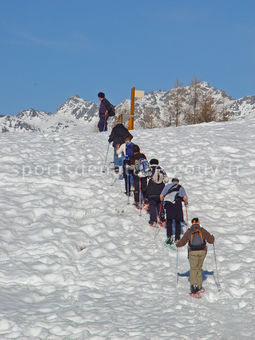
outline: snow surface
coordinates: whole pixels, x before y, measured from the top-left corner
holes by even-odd
[[[203,226],[215,235],[216,262],[211,245],[204,264],[204,286],[206,291],[201,301],[189,297],[188,264],[186,247],[181,248],[177,253],[164,247],[165,232],[162,228],[157,236],[148,223],[148,217],[144,210],[141,215],[131,204],[127,206],[127,199],[122,193],[124,182],[114,178],[110,171],[102,173],[107,147],[108,132],[98,134],[79,127],[56,134],[27,133],[22,135],[13,133],[0,134],[1,151],[0,178],[0,246],[0,339],[108,340],[129,339],[135,340],[152,339],[255,339],[254,311],[255,271],[254,229],[255,185],[255,118],[250,117],[243,120],[159,129],[133,131],[134,139],[148,158],[158,158],[170,177],[178,175],[189,196],[188,218],[199,216]],[[223,291],[218,292],[215,281],[217,274]],[[111,162],[112,152],[111,147],[107,163]],[[180,274],[177,281],[177,269]]]

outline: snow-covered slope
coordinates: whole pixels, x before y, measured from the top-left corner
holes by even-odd
[[[254,289],[255,252],[254,248],[255,164],[254,138],[255,118],[251,116],[242,120],[223,123],[214,123],[149,130],[133,130],[134,140],[149,158],[158,158],[170,177],[178,175],[189,196],[188,220],[197,215],[203,224],[215,237],[216,262],[213,249],[210,245],[204,265],[204,286],[207,291],[201,300],[192,299],[189,294],[187,250],[183,248],[179,249],[177,261],[176,253],[163,246],[166,232],[162,229],[156,237],[154,229],[149,227],[147,214],[142,210],[142,215],[131,205],[127,205],[127,198],[122,194],[123,182],[118,180],[113,185],[113,176],[110,171],[102,173],[107,147],[108,133],[94,133],[80,126],[57,133],[43,133],[24,134],[21,139],[19,134],[1,134],[0,195],[0,242],[1,246],[0,267],[0,340],[15,339],[30,340],[77,340],[130,339],[137,340],[200,339],[253,340],[255,332]],[[218,272],[222,291],[218,292],[215,281],[217,263]],[[176,283],[176,270],[180,273],[178,287]],[[113,158],[111,148],[107,164]]]

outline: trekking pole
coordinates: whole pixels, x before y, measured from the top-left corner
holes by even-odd
[[[142,207],[142,199],[141,184],[141,179],[139,176],[139,198],[140,210],[139,214],[141,217]]]
[[[128,201],[127,203],[129,206],[130,202],[130,174],[128,169],[126,167],[125,172],[126,170],[127,182],[127,191]]]
[[[159,220],[161,221],[162,205],[162,202],[160,202],[158,213]]]
[[[105,159],[102,172],[105,173],[106,169],[106,164],[108,156],[110,143],[108,143],[108,145]]]
[[[188,206],[189,205],[185,204],[186,212],[186,221],[188,227]]]
[[[217,264],[216,253],[215,247],[213,242],[214,257],[215,264],[216,270],[216,279],[215,281],[218,291],[222,290],[221,289],[221,288],[219,280],[218,268]]]
[[[178,248],[176,248],[176,287],[178,287],[179,275],[178,271],[179,261]]]

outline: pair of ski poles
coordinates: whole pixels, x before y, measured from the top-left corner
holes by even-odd
[[[217,264],[216,253],[215,249],[215,245],[213,243],[214,254],[214,258],[216,270],[216,278],[213,274],[214,278],[214,279],[218,292],[222,291],[221,290],[221,286],[220,284],[218,271]],[[179,276],[179,272],[178,268],[179,264],[178,252],[178,248],[176,248],[176,285],[178,288]]]
[[[221,291],[221,287],[219,279],[218,267],[217,264],[216,251],[214,243],[213,244],[214,259],[216,271],[216,277],[214,276],[215,283],[218,291]],[[178,288],[179,273],[178,272],[179,261],[178,256],[178,247],[176,250],[176,284]],[[186,206],[186,218],[188,224],[188,213],[187,204]]]

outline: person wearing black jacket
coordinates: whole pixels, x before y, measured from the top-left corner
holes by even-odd
[[[157,217],[163,220],[164,212],[163,205],[160,199],[160,195],[164,188],[166,183],[169,181],[167,174],[161,166],[159,166],[159,161],[156,159],[151,159],[149,163],[150,165],[150,172],[148,178],[149,180],[146,191],[146,199],[149,204],[149,211],[150,217],[149,224],[154,228],[157,224]]]
[[[121,155],[118,156],[116,152],[116,148],[119,148],[125,141],[127,137],[131,137],[130,138],[131,141],[133,137],[128,130],[121,122],[122,118],[121,115],[116,118],[117,123],[113,128],[107,142],[111,143],[112,141],[112,145],[114,148],[114,162],[115,172],[118,173],[119,171],[119,167],[122,166],[122,159]]]
[[[139,177],[139,173],[138,173],[136,168],[138,160],[141,159],[146,159],[146,157],[142,152],[141,154],[140,149],[138,145],[134,144],[133,147],[133,153],[134,153],[130,160],[130,165],[127,165],[128,169],[132,171],[133,171],[133,175],[134,195],[134,204],[136,208],[141,209],[142,196],[144,198],[145,198],[147,185],[147,177]]]

